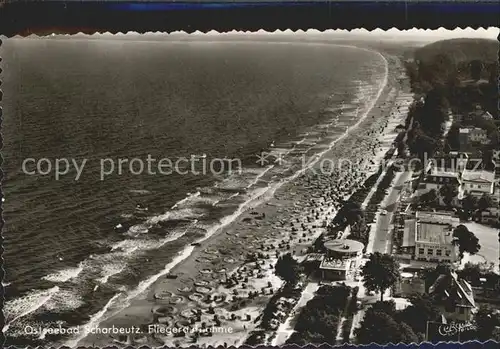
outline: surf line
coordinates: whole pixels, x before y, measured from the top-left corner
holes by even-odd
[[[34,312],[38,309],[46,304],[53,296],[55,294],[59,291],[59,286],[55,286],[46,290],[40,291],[38,295],[42,296],[41,297],[38,303],[31,306],[26,309],[16,316],[11,319],[12,320],[7,321],[2,331],[6,333],[9,328],[10,328],[11,324],[23,317],[24,317]]]
[[[139,283],[135,289],[127,295],[121,307],[111,314],[105,314],[112,304],[118,300],[122,293],[117,294],[107,303],[105,308],[98,312],[85,326],[97,326],[102,322],[107,320],[116,315],[124,309],[129,306],[132,300],[144,292],[161,277],[169,273],[173,269],[185,260],[190,257],[196,246],[189,245],[179,252],[175,258],[160,272]],[[264,190],[258,190],[246,201],[239,205],[238,209],[232,214],[222,219],[220,224],[214,227],[202,238],[195,242],[200,243],[208,239],[230,224],[244,212],[251,203],[265,195],[266,199],[264,202],[270,199],[281,186],[297,178],[316,164],[326,153],[332,149],[335,144],[346,137],[349,133],[344,133],[332,142],[324,151],[314,155],[315,159],[302,169],[271,187],[261,188]],[[359,120],[355,124],[350,127],[350,131],[356,129],[365,120],[380,98],[388,83],[389,65],[387,59],[379,51],[348,45],[324,44],[323,45],[341,46],[354,48],[378,54],[383,59],[385,66],[384,78],[375,97],[369,107]],[[72,347],[76,347],[80,341],[84,339],[87,335],[83,334],[77,338],[66,342],[64,345]]]
[[[132,291],[125,295],[121,293],[116,294],[106,305],[102,310],[95,314],[87,324],[83,325],[84,329],[89,329],[97,326],[102,322],[107,320],[116,315],[124,309],[129,306],[132,301],[138,296],[144,292],[161,277],[169,273],[174,268],[185,260],[193,253],[195,246],[189,245],[178,253],[176,257],[169,263],[165,267],[162,271],[140,282],[138,286]],[[210,238],[221,229],[232,223],[235,219],[243,213],[250,204],[263,195],[267,188],[261,188],[252,195],[249,200],[241,204],[237,210],[232,214],[223,218],[221,223],[208,231],[206,235],[194,243],[200,243]],[[65,342],[62,346],[76,347],[87,335],[87,331],[83,331],[77,338],[73,338]],[[118,309],[112,313],[105,314],[111,306],[115,306],[116,302],[120,301],[121,296],[126,296],[121,301],[123,302]]]
[[[323,151],[313,156],[315,159],[308,164],[308,165],[291,176],[287,178],[287,180],[278,183],[273,190],[271,195],[284,184],[291,181],[296,179],[306,171],[313,167],[326,153],[332,149],[335,144],[349,135],[348,130],[352,130],[356,129],[365,120],[381,97],[382,93],[386,87],[388,82],[388,77],[389,71],[388,62],[384,55],[377,51],[368,49],[363,49],[365,50],[376,53],[384,60],[385,66],[384,78],[379,88],[378,92],[376,96],[373,100],[369,107],[359,120],[353,125],[348,128],[345,133],[340,136],[330,143],[329,147]],[[351,47],[356,47],[354,46],[348,46]]]

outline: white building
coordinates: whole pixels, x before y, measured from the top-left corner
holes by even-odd
[[[425,212],[416,212],[415,217],[405,221],[402,247],[405,253],[413,255],[413,259],[422,261],[437,262],[447,262],[452,263],[458,260],[459,256],[457,247],[453,242],[453,230],[460,223],[458,218],[452,217],[448,214],[444,214]]]
[[[481,128],[474,127],[474,128],[468,127],[470,128],[460,128],[459,133],[460,149],[464,151],[469,149],[470,145],[478,144],[485,145],[490,143],[488,136],[487,131]]]
[[[484,194],[490,195],[494,194],[494,186],[495,176],[494,172],[491,172],[483,170],[478,171],[472,170],[467,170],[462,173],[462,190],[464,194],[470,194],[479,198]]]

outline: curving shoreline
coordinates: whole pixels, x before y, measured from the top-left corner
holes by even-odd
[[[154,318],[153,309],[159,300],[154,296],[160,292],[174,294],[192,286],[195,280],[204,276],[200,271],[222,269],[239,271],[238,265],[245,261],[241,258],[234,258],[234,256],[244,256],[245,252],[258,250],[261,244],[268,244],[261,249],[263,253],[267,252],[266,265],[275,265],[268,242],[273,239],[284,248],[283,242],[292,240],[289,230],[281,235],[275,232],[280,230],[279,222],[298,215],[292,208],[298,202],[310,200],[310,196],[321,187],[316,184],[315,190],[306,187],[303,178],[308,177],[305,172],[316,165],[321,159],[330,156],[335,158],[346,153],[357,158],[364,155],[363,150],[367,154],[374,151],[377,140],[362,134],[367,129],[380,129],[384,119],[378,117],[372,122],[365,122],[368,116],[383,113],[381,109],[385,104],[387,98],[393,89],[388,63],[385,57],[386,72],[384,81],[367,112],[349,129],[349,133],[344,134],[329,144],[327,148],[307,167],[297,172],[287,180],[280,183],[270,190],[263,191],[266,200],[262,200],[262,194],[255,196],[254,200],[237,212],[235,221],[229,220],[210,235],[198,241],[201,246],[189,246],[169,264],[165,268],[162,274],[158,274],[143,282],[147,284],[149,290],[146,295],[140,292],[129,294],[130,306],[106,319],[103,311],[102,315],[105,320],[99,325],[104,326],[115,324],[129,326],[150,323]],[[109,344],[109,337],[92,337],[78,338],[68,341],[65,345],[73,346],[85,344]],[[332,217],[337,205],[333,199],[324,203],[330,209],[317,214],[313,218],[320,216],[324,219]],[[263,295],[252,302],[256,304],[252,310],[250,305],[245,308],[255,316],[259,313],[258,305],[264,305],[269,295]],[[346,195],[353,190],[348,185],[356,186],[362,184],[363,174],[358,174],[354,180],[339,191]],[[176,305],[181,313],[195,302],[191,298],[182,296],[182,301]],[[241,340],[241,332],[250,332],[251,324],[240,324],[236,335]],[[309,231],[308,241],[318,234],[318,229],[308,221]],[[229,250],[233,257],[213,258],[214,255],[221,255],[221,248]],[[173,271],[178,275],[178,279],[165,279],[161,277]],[[274,290],[280,286],[280,280],[274,279],[271,283]],[[265,280],[272,278],[272,268],[267,268]],[[97,319],[88,326],[94,326],[102,319]],[[137,338],[134,343],[141,344],[144,339]],[[161,345],[169,342],[159,342],[154,345]],[[151,344],[151,338],[147,338],[146,343]],[[216,285],[221,278],[214,280]],[[174,343],[176,339],[171,339],[170,343]],[[255,219],[257,215],[264,218]],[[299,195],[303,199],[295,199]],[[358,138],[365,140],[360,143]],[[250,219],[250,224],[244,219]],[[225,292],[218,290],[219,294]],[[253,211],[249,212],[250,207]]]

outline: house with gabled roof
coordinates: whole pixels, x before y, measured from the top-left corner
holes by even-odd
[[[493,120],[493,116],[488,111],[484,110],[480,104],[476,104],[474,109],[473,111],[469,113],[469,118],[475,118],[480,117],[487,120]]]
[[[464,322],[471,321],[473,311],[476,307],[472,286],[465,280],[459,277],[453,270],[445,274],[441,274],[429,288],[428,292],[432,297],[444,316],[447,320]]]

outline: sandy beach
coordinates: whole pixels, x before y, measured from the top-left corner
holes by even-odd
[[[141,328],[136,334],[93,334],[74,340],[70,345],[140,345],[145,344],[153,346],[172,345],[217,345],[221,344],[242,345],[247,336],[259,323],[259,315],[271,296],[282,286],[282,282],[274,273],[274,266],[279,255],[291,252],[299,259],[318,236],[323,232],[326,225],[335,215],[341,204],[355,189],[360,187],[366,178],[377,169],[377,163],[391,144],[396,135],[393,128],[404,119],[395,112],[395,103],[399,93],[396,78],[399,73],[396,66],[389,64],[387,81],[374,106],[356,127],[350,127],[347,135],[330,147],[332,139],[323,139],[324,154],[310,170],[303,171],[291,181],[282,185],[265,200],[260,197],[248,205],[236,219],[209,238],[191,247],[192,253],[169,271],[175,278],[161,277],[153,282],[147,291],[130,300],[130,306],[118,312],[98,325],[102,328],[113,326],[127,328],[134,326]],[[168,332],[173,328],[210,328],[219,327],[222,332],[208,336],[203,333],[189,333],[177,336]],[[324,173],[325,158],[336,164],[340,158],[347,159],[353,164],[364,164],[356,168],[346,166]]]

